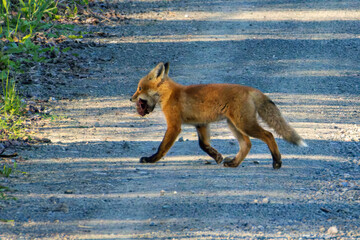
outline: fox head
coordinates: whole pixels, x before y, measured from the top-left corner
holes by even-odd
[[[158,89],[161,84],[167,76],[169,71],[169,63],[159,63],[155,68],[151,70],[148,74],[139,81],[137,90],[134,94],[130,100],[131,101],[136,103],[137,112],[142,116],[148,114],[153,111],[160,98],[159,94]]]

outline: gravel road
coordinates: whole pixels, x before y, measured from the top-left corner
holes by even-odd
[[[114,1],[106,5],[123,13],[128,19],[122,22],[83,27],[86,31],[99,33],[77,42],[73,51],[78,53],[83,67],[87,69],[86,76],[66,79],[66,84],[59,87],[56,99],[66,96],[78,96],[74,99],[53,101],[53,114],[64,116],[55,121],[45,120],[36,130],[39,136],[49,138],[51,143],[40,144],[17,150],[23,158],[18,161],[18,169],[29,174],[16,174],[9,178],[0,178],[0,185],[8,186],[15,191],[8,194],[18,200],[0,201],[0,219],[15,221],[0,222],[0,239],[268,239],[329,239],[360,239],[360,63],[360,6],[356,0],[305,1],[265,0],[237,1],[233,0],[161,1]],[[254,138],[252,150],[240,167],[232,169],[218,165],[198,147],[196,132],[192,126],[184,126],[180,137],[164,159],[155,164],[139,164],[139,158],[155,152],[166,130],[166,124],[159,107],[145,118],[138,116],[129,98],[136,89],[138,80],[160,61],[170,61],[170,76],[181,84],[213,83],[236,83],[256,87],[271,97],[291,124],[308,143],[308,148],[295,147],[278,138],[279,147],[283,157],[283,167],[279,170],[273,170],[271,156],[265,144]],[[234,156],[238,150],[237,142],[223,121],[211,125],[212,145],[226,156]]]

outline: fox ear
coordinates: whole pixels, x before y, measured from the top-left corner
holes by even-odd
[[[165,75],[167,76],[169,72],[169,67],[170,63],[168,62],[167,61],[164,65],[165,69]]]
[[[158,64],[149,74],[149,75],[152,79],[157,78],[161,77],[159,78],[163,79],[165,72],[165,67],[163,63],[162,62]]]

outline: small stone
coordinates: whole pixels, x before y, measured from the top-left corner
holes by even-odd
[[[320,210],[326,213],[328,213],[332,211],[323,207],[321,207]]]
[[[269,202],[271,201],[267,198],[263,198],[265,199],[262,199],[262,203],[265,204],[271,203]]]
[[[54,212],[61,212],[68,213],[69,211],[69,207],[64,203],[60,204],[54,209]]]
[[[252,162],[257,165],[261,163],[260,162],[255,160],[255,161]]]
[[[334,226],[330,227],[327,231],[327,234],[329,234],[333,235],[338,233],[338,230],[336,226]]]
[[[2,144],[0,144],[0,154],[4,152],[5,150],[5,146]]]
[[[75,192],[73,190],[67,189],[69,190],[65,190],[64,193],[67,194],[73,194]]]
[[[95,122],[94,127],[100,127],[100,123],[99,122]]]
[[[129,149],[130,147],[129,143],[125,141],[122,143],[122,148],[125,149]]]
[[[60,199],[56,197],[53,196],[49,198],[48,201],[54,204],[56,204],[60,202]]]
[[[32,140],[37,142],[46,143],[51,143],[51,140],[47,138],[32,137]]]
[[[181,136],[178,140],[178,142],[184,142],[184,138],[182,137]]]
[[[153,222],[150,222],[149,226],[155,226],[157,225]]]
[[[349,187],[349,183],[347,182],[341,182],[341,186],[344,187]]]
[[[174,191],[173,193],[174,195],[177,194],[177,191]]]
[[[161,190],[160,192],[160,196],[164,196],[166,192],[165,190]]]
[[[344,178],[350,178],[352,176],[350,174],[346,173],[344,174]],[[1,146],[0,148],[1,150]]]

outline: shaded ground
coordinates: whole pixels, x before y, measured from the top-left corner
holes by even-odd
[[[208,1],[114,1],[114,6],[131,19],[125,22],[108,24],[101,27],[88,26],[87,31],[107,33],[94,35],[78,43],[79,65],[88,71],[73,76],[57,87],[50,97],[77,96],[75,100],[56,100],[54,113],[67,117],[54,122],[47,122],[37,129],[42,136],[51,139],[51,144],[36,145],[22,150],[23,161],[19,163],[19,169],[30,174],[0,180],[17,192],[10,194],[19,200],[0,202],[1,219],[11,219],[13,223],[0,223],[0,238],[103,239],[183,238],[208,239],[273,237],[314,238],[336,237],[351,238],[360,237],[359,127],[360,25],[360,10],[356,1],[315,1],[311,3],[280,1]],[[147,118],[139,117],[128,99],[136,89],[137,81],[160,61],[171,61],[170,77],[183,84],[219,82],[236,83],[253,86],[267,93],[279,106],[285,116],[306,140],[310,147],[305,149],[294,147],[279,139],[279,148],[283,155],[283,168],[277,171],[271,168],[270,155],[265,144],[255,139],[249,156],[239,168],[231,169],[216,165],[198,146],[194,128],[183,126],[182,140],[177,141],[166,157],[156,164],[139,164],[139,157],[153,154],[162,139],[166,126],[159,108]],[[226,156],[233,156],[239,149],[225,123],[220,122],[212,125],[213,145]]]

